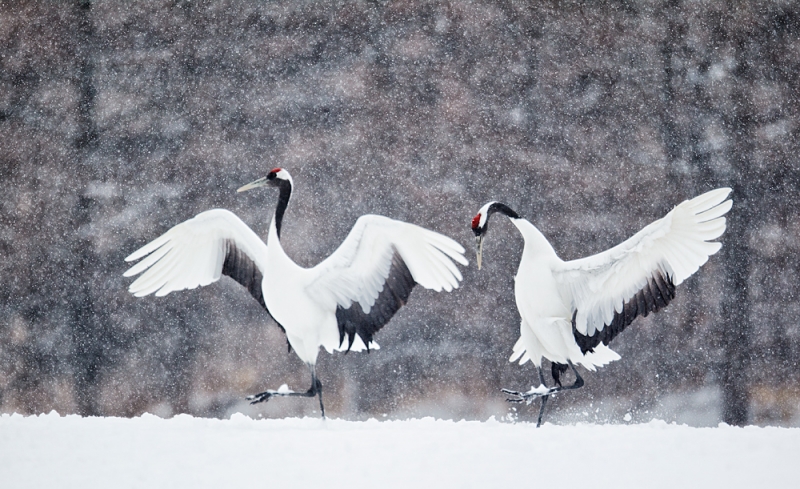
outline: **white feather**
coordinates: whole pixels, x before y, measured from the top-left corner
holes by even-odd
[[[264,272],[267,246],[255,233],[234,214],[224,209],[214,209],[202,213],[193,218],[175,226],[159,237],[128,256],[125,260],[131,261],[147,257],[123,273],[126,277],[143,274],[129,286],[129,291],[139,298],[154,293],[160,297],[174,291],[205,286],[220,279],[223,263],[225,242],[229,240],[254,261],[263,274]]]
[[[376,215],[364,215],[359,218],[348,236],[336,251],[313,269],[316,276],[307,286],[308,293],[321,303],[347,308],[354,302],[359,302],[365,313],[369,312],[388,278],[393,254],[397,252],[405,263],[415,281],[426,288],[438,291],[455,289],[462,277],[450,258],[465,266],[468,262],[463,256],[464,250],[459,244],[447,237],[412,224]]]
[[[413,279],[424,287],[438,291],[456,289],[463,276],[451,260],[466,266],[463,247],[448,237],[415,225],[375,215],[366,215],[359,218],[347,238],[331,256],[313,268],[303,269],[290,260],[281,247],[273,222],[270,229],[270,241],[276,243],[269,247],[239,218],[227,210],[215,209],[203,213],[176,226],[130,255],[125,261],[144,259],[123,273],[126,277],[141,274],[128,288],[137,297],[149,295],[164,296],[174,291],[205,286],[220,279],[228,240],[255,262],[264,277],[264,299],[272,315],[286,330],[290,342],[304,362],[314,364],[320,345],[330,351],[340,349],[335,313],[337,307],[348,308],[356,301],[367,315],[382,290],[390,272],[393,254],[397,253],[409,269]],[[351,349],[358,351],[366,348],[361,339],[357,337]]]
[[[680,204],[664,217],[652,223],[621,244],[602,253],[578,260],[556,263],[553,268],[553,274],[563,294],[579,312],[576,318],[576,328],[579,332],[590,335],[601,329],[613,319],[614,310],[620,311],[623,303],[631,299],[654,272],[663,270],[670,273],[673,283],[678,285],[695,272],[706,262],[709,256],[719,250],[720,244],[706,241],[720,236],[725,228],[725,220],[722,216],[731,208],[732,201],[722,201],[731,193],[729,188],[712,191]]]

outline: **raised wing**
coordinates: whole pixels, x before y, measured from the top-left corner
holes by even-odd
[[[142,273],[129,287],[129,291],[138,297],[149,295],[163,296],[174,291],[204,286],[219,280],[222,274],[229,276],[244,286],[257,301],[266,309],[261,286],[265,260],[267,255],[267,245],[243,222],[235,214],[223,209],[214,209],[202,213],[193,218],[175,226],[162,235],[125,258],[128,262],[143,259],[124,273],[126,278]]]
[[[368,348],[373,334],[386,324],[401,306],[405,304],[415,283],[437,291],[452,291],[463,277],[453,261],[466,265],[463,247],[448,237],[415,225],[376,215],[361,216],[344,242],[333,254],[314,268],[318,276],[308,285],[308,293],[317,300],[329,307],[336,307],[341,343],[348,337],[348,348],[353,345],[357,334]]]
[[[645,316],[666,306],[675,296],[675,288],[693,273],[721,248],[721,243],[709,241],[721,237],[726,227],[724,215],[732,208],[732,201],[726,199],[732,189],[720,188],[681,203],[664,217],[652,223],[621,244],[604,252],[582,259],[560,263],[554,267],[554,275],[563,296],[571,302],[573,310],[573,335],[584,353],[601,343],[606,345],[639,315]]]

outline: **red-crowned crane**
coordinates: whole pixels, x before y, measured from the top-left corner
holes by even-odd
[[[253,404],[266,401],[275,396],[318,397],[323,418],[322,384],[317,376],[315,366],[320,346],[331,352],[376,348],[372,337],[406,302],[415,283],[436,291],[450,291],[458,287],[462,276],[453,261],[466,265],[463,247],[448,237],[415,225],[376,215],[364,215],[359,218],[346,239],[333,254],[313,268],[302,268],[287,256],[280,242],[282,222],[293,188],[292,178],[287,170],[276,167],[265,177],[239,188],[239,192],[266,186],[279,188],[278,203],[270,225],[267,245],[234,214],[224,209],[209,210],[176,226],[127,257],[126,261],[142,260],[124,273],[126,277],[143,273],[128,288],[137,297],[150,295],[163,296],[174,291],[208,285],[226,275],[243,285],[284,330],[290,346],[311,371],[311,387],[305,392],[295,392],[283,387],[246,397]]]
[[[624,242],[604,252],[585,258],[566,262],[560,259],[547,239],[536,227],[505,204],[491,201],[482,207],[470,224],[476,237],[478,269],[481,267],[483,240],[486,234],[489,217],[496,212],[506,215],[519,230],[524,240],[524,248],[515,281],[515,299],[521,318],[520,337],[514,346],[510,361],[523,364],[529,360],[537,367],[540,386],[525,392],[503,389],[510,401],[531,403],[537,396],[542,398],[536,426],[540,426],[548,397],[563,390],[581,388],[584,382],[573,364],[580,364],[591,371],[621,357],[606,346],[638,316],[645,316],[666,306],[675,296],[675,288],[691,275],[721,248],[721,243],[709,241],[721,237],[726,227],[724,215],[732,208],[732,200],[726,200],[732,189],[720,188],[681,203],[664,217],[650,224]],[[542,370],[542,356],[552,362],[551,372],[556,386],[547,388]],[[574,384],[562,387],[560,377],[570,367],[576,376]]]

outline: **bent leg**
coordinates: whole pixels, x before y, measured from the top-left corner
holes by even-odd
[[[575,368],[573,363],[569,361],[569,365],[572,369],[576,377],[575,381],[572,385],[564,386],[559,385],[547,389],[543,382],[541,387],[524,393],[506,389],[502,389],[503,392],[512,397],[507,399],[508,402],[516,403],[520,403],[524,402],[530,404],[536,397],[548,397],[565,390],[578,389],[584,385],[584,381]]]
[[[320,381],[316,376],[315,365],[308,364],[311,371],[312,381],[310,388],[305,392],[297,392],[287,389],[269,390],[256,394],[247,396],[246,400],[251,401],[250,404],[255,404],[268,401],[271,397],[312,397],[319,396],[320,407],[322,417],[325,418],[324,407],[322,400],[322,385]]]

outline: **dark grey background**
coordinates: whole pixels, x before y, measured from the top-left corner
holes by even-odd
[[[534,368],[506,362],[519,331],[512,283],[523,242],[512,225],[497,218],[486,241],[484,271],[475,270],[470,218],[487,200],[501,199],[541,228],[564,260],[581,257],[617,244],[685,199],[721,185],[733,186],[735,203],[721,252],[677,290],[679,297],[663,312],[635,323],[611,345],[624,359],[586,376],[586,388],[552,400],[551,421],[649,420],[653,416],[704,426],[719,422],[800,425],[798,262],[800,7],[793,1],[470,1],[377,1],[307,2],[291,1],[0,2],[0,412],[47,412],[129,416],[146,412],[225,416],[235,411],[267,416],[314,414],[315,401],[281,399],[253,408],[242,397],[282,383],[305,389],[307,371],[293,354],[287,354],[284,336],[243,289],[228,279],[203,289],[137,300],[126,292],[124,257],[170,227],[210,207],[230,208],[264,237],[277,195],[266,190],[236,195],[235,189],[279,166],[289,169],[297,185],[283,231],[285,249],[298,263],[310,267],[336,249],[360,214],[377,213],[427,226],[461,241],[473,263],[464,273],[463,288],[448,295],[416,288],[409,303],[376,338],[383,348],[371,354],[320,355],[319,369],[330,415],[347,418],[425,416],[484,419],[511,413],[498,388],[526,388],[535,382]],[[519,419],[530,419],[536,407],[517,410]]]

